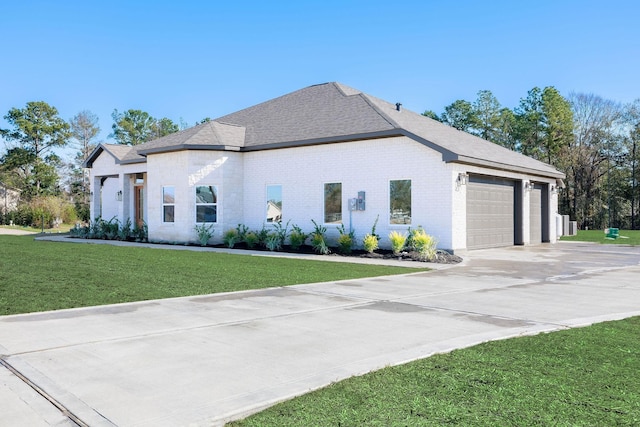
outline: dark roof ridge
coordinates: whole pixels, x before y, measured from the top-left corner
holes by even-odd
[[[227,122],[225,121],[221,121],[217,119],[213,120],[210,120],[208,123],[214,122],[225,126],[231,126],[241,128],[246,127],[244,126],[239,124]]]
[[[363,92],[358,89],[351,87],[336,81],[332,82],[314,86],[331,85],[333,86],[346,97],[355,96],[363,94]]]
[[[395,128],[402,129],[402,126],[396,121],[383,111],[375,105],[375,103],[371,101],[372,96],[364,93],[360,93],[363,99],[371,108],[391,125]]]
[[[346,97],[354,96],[358,96],[370,107],[380,116],[386,121],[394,128],[402,128],[399,124],[375,105],[370,99],[372,96],[363,92],[359,90],[345,85],[339,82],[330,82],[341,93]]]

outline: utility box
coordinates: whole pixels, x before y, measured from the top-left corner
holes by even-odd
[[[360,191],[358,192],[357,203],[357,209],[355,210],[364,211],[365,209],[365,193],[364,191]]]
[[[563,223],[562,230],[562,235],[571,235],[570,232],[569,227],[570,219],[569,215],[562,215],[563,220],[562,225]]]
[[[577,235],[577,221],[570,221],[569,224],[569,235],[573,236]]]

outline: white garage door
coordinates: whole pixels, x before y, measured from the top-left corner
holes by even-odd
[[[514,245],[514,208],[515,186],[514,181],[497,178],[471,175],[467,187],[467,249],[474,249]]]
[[[542,241],[542,185],[536,183],[530,193],[530,244],[540,244]]]

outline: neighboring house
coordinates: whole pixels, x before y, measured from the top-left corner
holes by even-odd
[[[138,146],[100,144],[85,163],[91,170],[92,199],[91,217],[147,222],[150,241],[197,242],[194,226],[201,223],[215,224],[214,241],[220,242],[223,232],[241,223],[255,230],[272,228],[276,222],[296,224],[306,231],[313,230],[312,220],[327,227],[330,237],[338,237],[337,224],[354,230],[359,242],[379,217],[376,233],[381,235],[381,247],[389,247],[388,233],[393,230],[402,231],[420,226],[438,239],[440,249],[458,250],[556,241],[557,188],[562,185],[563,174],[551,166],[466,133],[338,83],[327,83],[309,87]]]
[[[7,186],[2,182],[0,182],[0,212],[4,215],[9,212],[16,210],[17,208],[20,196],[20,191]]]

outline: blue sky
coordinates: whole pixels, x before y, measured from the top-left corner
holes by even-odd
[[[191,124],[207,116],[214,118],[319,82],[337,81],[418,112],[430,109],[440,114],[445,106],[458,99],[474,100],[479,90],[490,89],[504,107],[514,108],[532,87],[554,86],[566,97],[571,91],[592,93],[624,103],[640,98],[640,2],[630,0],[605,2],[564,0],[512,1],[279,1],[108,1],[25,1],[4,3],[0,15],[0,117],[13,107],[23,108],[27,102],[42,100],[56,107],[65,120],[86,109],[98,115],[102,131],[98,139],[109,143],[112,110],[142,109],[157,118],[166,117]],[[0,128],[8,123],[0,118]]]

